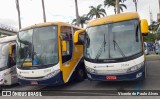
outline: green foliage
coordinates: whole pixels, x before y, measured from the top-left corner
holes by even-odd
[[[150,33],[149,32],[147,36],[144,36],[144,41],[147,42],[155,42],[156,36],[155,34]]]
[[[159,40],[160,40],[160,30],[157,34],[157,35],[156,39]]]
[[[110,6],[114,7],[114,11],[116,15],[116,0],[104,0],[104,6],[110,7]],[[127,6],[124,4],[122,3],[127,0],[121,0],[118,2],[120,2],[119,6],[121,11],[123,12],[123,8],[127,9]]]
[[[91,20],[85,15],[81,16],[80,17],[80,22],[82,29],[83,27],[83,25],[87,22],[85,21]],[[76,25],[76,19],[73,19],[72,24]]]
[[[96,18],[100,18],[101,16],[105,16],[106,14],[106,12],[104,8],[103,9],[101,3],[100,5],[96,6],[98,7],[90,6],[90,10],[88,14],[87,13],[87,17],[91,19],[95,16]]]

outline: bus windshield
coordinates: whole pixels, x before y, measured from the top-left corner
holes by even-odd
[[[21,66],[23,66],[23,63],[27,62],[31,62],[33,66],[38,66],[45,65],[54,64],[58,63],[58,45],[57,26],[49,26],[47,27],[43,27],[37,28],[21,31],[19,32],[17,42],[17,64]]]
[[[132,56],[142,52],[142,43],[141,36],[139,28],[139,21],[137,20],[127,20],[129,21],[125,21],[114,23],[97,26],[87,28],[87,32],[85,38],[85,51],[84,53],[86,58],[91,59],[102,60],[124,58]]]
[[[0,43],[0,69],[7,66],[8,60],[9,51],[8,46],[10,44],[6,43],[2,43],[1,45]]]

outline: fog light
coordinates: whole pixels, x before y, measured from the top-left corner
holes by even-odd
[[[4,84],[4,80],[2,78],[0,81],[0,85]]]
[[[1,82],[4,80],[2,79],[0,81]]]
[[[88,78],[92,78],[90,74],[87,74]]]
[[[141,72],[137,74],[136,77],[137,78],[141,77],[142,76],[142,72]]]

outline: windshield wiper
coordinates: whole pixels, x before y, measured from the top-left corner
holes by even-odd
[[[124,58],[125,56],[125,55],[119,46],[117,42],[113,39],[114,47],[115,50],[115,44],[116,44],[119,50],[119,51]]]
[[[104,41],[102,43],[100,48],[99,49],[97,54],[96,55],[95,59],[98,59],[100,57],[104,47],[104,51],[105,53],[105,49],[106,43],[107,43],[105,37],[105,33],[104,35]]]

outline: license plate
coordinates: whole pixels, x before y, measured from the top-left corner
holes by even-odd
[[[117,80],[117,76],[106,76],[106,79],[109,80]]]
[[[31,85],[37,85],[39,83],[35,81],[33,81],[32,80]]]

